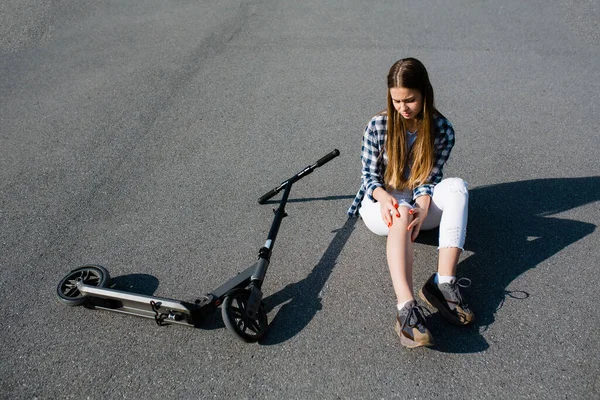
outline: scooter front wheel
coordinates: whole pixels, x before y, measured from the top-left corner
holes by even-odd
[[[98,287],[105,287],[109,285],[110,281],[110,276],[107,269],[98,265],[86,265],[73,270],[61,280],[57,287],[57,296],[60,303],[70,306],[75,306],[82,305],[85,301],[85,296],[77,289],[77,284],[80,280],[86,285]]]
[[[262,304],[260,305],[257,313],[254,318],[248,316],[246,312],[246,308],[250,293],[248,289],[236,289],[228,293],[223,302],[221,308],[223,321],[228,329],[238,338],[246,342],[255,342],[261,339],[266,332],[268,325],[267,315]]]

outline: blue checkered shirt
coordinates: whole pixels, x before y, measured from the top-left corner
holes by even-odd
[[[385,188],[383,181],[387,159],[387,155],[385,151],[385,141],[387,133],[387,115],[377,115],[371,119],[365,130],[362,141],[361,157],[362,163],[362,184],[351,206],[347,212],[349,216],[355,216],[365,195],[371,200],[376,201],[372,195],[377,186]],[[433,187],[442,180],[444,165],[448,159],[455,142],[455,135],[451,123],[444,117],[437,114],[434,118],[435,139],[434,144],[434,166],[425,184],[416,187],[413,191],[413,200],[424,195],[433,196]]]

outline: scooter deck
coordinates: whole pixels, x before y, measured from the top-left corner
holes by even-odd
[[[77,286],[80,292],[87,297],[94,308],[131,315],[154,319],[161,324],[171,323],[189,326],[194,326],[199,322],[193,319],[204,306],[172,299],[132,293],[113,289],[90,286],[79,282]]]

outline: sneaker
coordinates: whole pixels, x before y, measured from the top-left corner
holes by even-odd
[[[398,312],[396,319],[395,330],[399,337],[402,345],[408,348],[413,348],[423,346],[433,346],[433,341],[431,335],[425,324],[425,319],[421,307],[416,305],[414,300],[408,303],[400,310]]]
[[[460,288],[465,288],[471,285],[471,281],[467,278],[462,278],[451,283],[436,284],[434,280],[435,273],[428,280],[419,292],[419,297],[431,307],[438,309],[444,318],[453,323],[459,325],[466,325],[473,321],[474,315],[461,295]]]

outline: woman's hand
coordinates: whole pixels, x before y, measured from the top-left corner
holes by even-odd
[[[380,205],[380,209],[383,221],[388,227],[388,228],[392,226],[393,222],[392,213],[396,215],[396,217],[400,217],[400,214],[398,210],[398,203],[394,196],[391,195],[386,191],[382,188],[377,188],[373,193],[373,197],[378,201]]]
[[[428,195],[418,197],[415,201],[415,207],[408,212],[414,217],[412,221],[407,228],[410,231],[412,228],[411,240],[414,241],[417,237],[419,233],[424,220],[427,216],[431,198]]]

